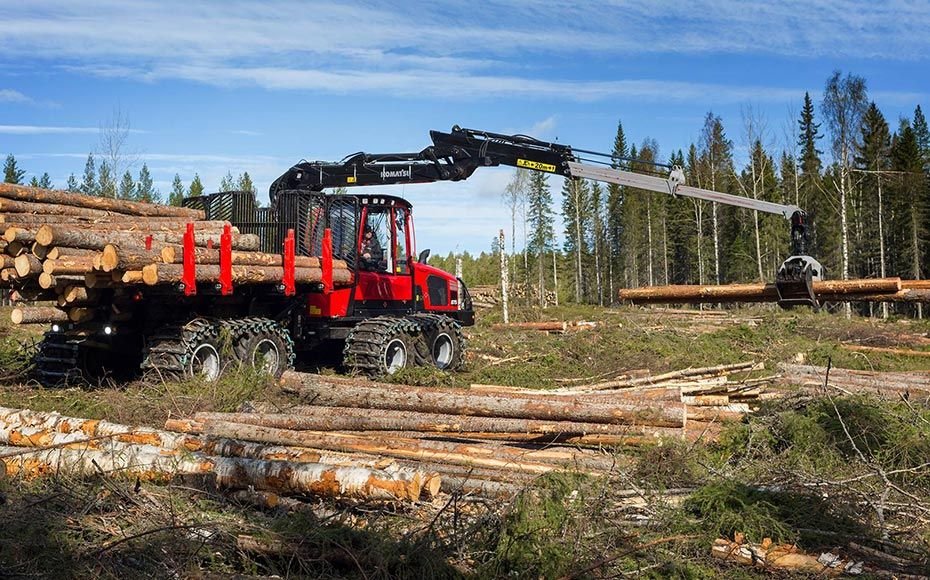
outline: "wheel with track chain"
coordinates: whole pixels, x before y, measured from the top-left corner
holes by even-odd
[[[413,315],[407,318],[415,321],[419,325],[421,338],[419,342],[420,346],[417,351],[419,364],[434,366],[440,370],[453,371],[459,369],[464,362],[466,345],[460,324],[448,316],[424,313]]]
[[[34,358],[35,370],[35,375],[39,383],[47,387],[65,386],[84,381],[79,367],[80,359],[80,340],[60,332],[47,331],[44,335]]]
[[[233,351],[240,364],[256,369],[278,378],[289,368],[293,368],[295,356],[294,351],[294,345],[289,333],[273,320],[262,318],[248,318],[229,322],[233,344]]]
[[[355,326],[350,332],[343,351],[345,365],[349,370],[372,376],[393,374],[405,367],[412,366],[416,363],[415,346],[420,334],[419,325],[411,319],[383,316],[366,320]]]
[[[224,369],[225,359],[221,335],[222,323],[204,318],[198,318],[181,325],[171,325],[164,327],[149,338],[141,367],[145,372],[157,374],[163,378],[176,379],[199,377],[208,382],[216,381]]]

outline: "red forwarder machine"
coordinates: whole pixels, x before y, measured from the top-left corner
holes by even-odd
[[[430,131],[432,145],[417,153],[355,154],[335,163],[301,161],[277,179],[270,187],[270,208],[259,207],[252,193],[224,192],[184,200],[187,206],[203,209],[207,220],[228,220],[242,232],[259,235],[263,252],[283,253],[284,283],[232,287],[228,281],[198,282],[194,274],[193,234],[185,248],[185,280],[183,284],[106,290],[94,321],[68,327],[55,325],[42,341],[35,363],[40,380],[47,385],[75,379],[93,380],[110,373],[136,374],[141,369],[173,377],[198,376],[214,381],[229,364],[252,364],[276,376],[294,365],[295,355],[328,344],[341,345],[346,369],[372,375],[387,374],[417,363],[454,371],[463,363],[465,346],[460,327],[474,324],[474,311],[464,281],[427,264],[428,249],[416,258],[412,206],[402,198],[379,193],[325,194],[324,189],[467,180],[479,167],[510,166],[575,178],[583,178],[782,215],[791,222],[791,255],[777,271],[776,284],[782,306],[817,305],[811,282],[824,276],[820,263],[806,254],[807,218],[800,208],[685,186],[681,168],[663,166],[663,176],[632,172],[615,168],[626,160],[520,135],[504,135],[455,127],[449,132]],[[294,284],[294,255],[320,256],[322,283]],[[343,260],[352,272],[352,284],[341,287],[333,286],[333,260]]]

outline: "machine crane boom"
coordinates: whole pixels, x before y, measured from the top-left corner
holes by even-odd
[[[664,177],[620,169],[615,166],[619,160],[610,155],[539,140],[525,135],[509,135],[456,127],[449,132],[429,131],[433,144],[418,152],[377,154],[355,153],[338,162],[300,162],[272,183],[270,194],[273,200],[278,191],[300,189],[318,191],[333,187],[365,186],[465,180],[478,168],[504,165],[555,174],[574,179],[586,179],[716,203],[780,215],[791,223],[791,255],[775,273],[780,305],[787,307],[799,304],[818,306],[811,283],[824,277],[823,269],[818,261],[807,255],[807,214],[799,207],[729,194],[686,185],[681,168],[673,167]],[[606,157],[610,162],[594,162],[583,155]]]

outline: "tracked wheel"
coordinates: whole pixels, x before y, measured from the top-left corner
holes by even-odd
[[[149,339],[141,367],[147,373],[167,379],[179,379],[196,377],[208,382],[217,381],[228,361],[221,337],[221,323],[199,317],[183,325],[171,325],[163,328]]]
[[[80,368],[80,340],[60,332],[47,331],[40,343],[34,359],[36,379],[45,387],[56,387],[83,382],[83,378]]]
[[[419,364],[433,366],[441,370],[452,371],[459,369],[464,362],[466,346],[460,323],[447,316],[434,314],[416,314],[408,318],[417,323],[420,330],[420,346],[417,350]]]
[[[353,328],[346,340],[344,351],[344,365],[351,371],[372,376],[393,374],[402,369],[416,364],[416,345],[420,332],[418,324],[409,318],[378,317],[361,322]]]
[[[256,369],[276,378],[280,377],[288,368],[292,368],[294,364],[294,344],[288,332],[273,320],[262,318],[248,318],[227,322],[233,341],[233,350],[237,359],[242,365]]]

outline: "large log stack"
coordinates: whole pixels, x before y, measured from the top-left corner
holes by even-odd
[[[220,273],[220,238],[228,224],[221,221],[206,221],[201,210],[88,196],[71,192],[42,189],[3,183],[0,187],[0,288],[13,289],[12,299],[23,302],[54,301],[54,306],[22,306],[13,311],[12,319],[17,324],[86,321],[93,317],[101,295],[100,289],[150,285],[177,285],[182,281],[184,233],[193,224],[197,283],[219,282]],[[280,284],[284,278],[283,255],[259,252],[259,237],[231,228],[232,284]],[[298,255],[295,260],[295,284],[320,283],[322,275],[320,259]],[[352,275],[344,262],[335,260],[332,282],[337,286],[351,283]]]
[[[755,302],[777,302],[779,298],[775,284],[750,283],[752,284],[654,286],[619,290],[619,300],[641,305],[654,304],[744,303]],[[930,302],[930,281],[920,280],[903,280],[899,278],[880,278],[876,279],[835,280],[818,281],[813,283],[814,294],[820,302]]]

